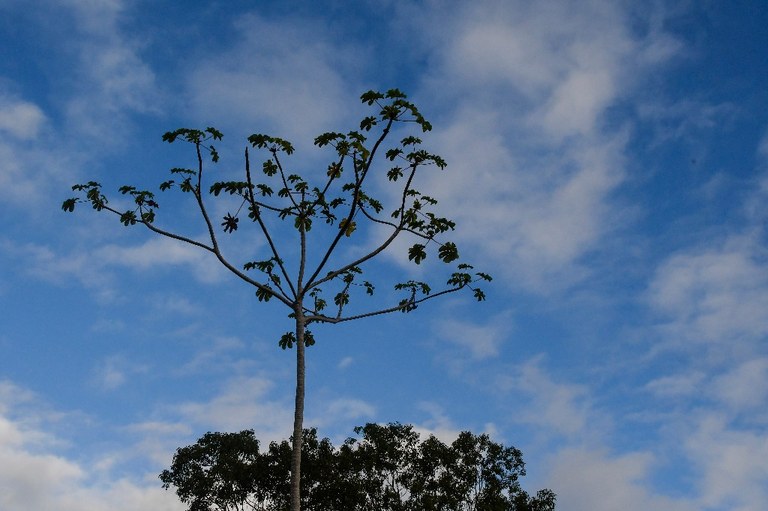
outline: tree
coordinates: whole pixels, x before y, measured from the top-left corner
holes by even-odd
[[[363,438],[349,438],[337,449],[328,439],[318,440],[316,429],[304,429],[302,447],[302,508],[312,511],[554,511],[556,498],[551,490],[542,490],[532,497],[520,487],[519,478],[526,474],[520,450],[493,442],[488,436],[462,432],[454,442],[447,445],[432,435],[422,441],[412,426],[395,423],[380,425],[370,423],[354,429]],[[159,474],[165,488],[175,487],[177,495],[190,511],[282,511],[289,508],[285,490],[289,483],[291,445],[288,441],[272,442],[266,451],[259,453],[259,443],[250,429],[239,433],[207,433],[196,444],[178,449],[171,467]]]
[[[257,182],[251,170],[249,150],[246,146],[242,180],[213,182],[205,191],[204,173],[208,156],[215,165],[220,156],[213,143],[222,140],[223,134],[211,126],[203,130],[183,128],[163,134],[164,142],[186,141],[195,148],[196,168],[171,168],[171,178],[158,186],[161,192],[174,189],[190,196],[201,217],[206,234],[203,241],[159,226],[156,222],[160,205],[154,192],[126,185],[118,189],[134,203],[127,211],[112,207],[99,182],[91,181],[71,187],[82,195],[64,200],[62,209],[72,213],[78,203],[88,203],[97,211],[115,214],[124,226],[142,225],[155,233],[211,252],[226,269],[254,288],[258,301],[280,300],[288,309],[294,328],[282,336],[278,344],[284,349],[296,347],[296,381],[291,478],[291,510],[300,510],[301,451],[305,387],[305,348],[316,343],[309,326],[314,323],[335,324],[388,313],[412,311],[426,301],[468,288],[479,302],[486,297],[475,282],[492,280],[490,276],[460,262],[457,244],[437,238],[455,229],[454,222],[433,212],[437,200],[414,189],[417,171],[430,166],[442,169],[447,165],[442,158],[421,148],[421,138],[409,134],[385,149],[396,126],[415,127],[426,133],[432,126],[402,92],[394,88],[384,93],[369,91],[360,96],[363,103],[376,109],[361,121],[357,131],[323,133],[313,141],[318,148],[331,148],[334,158],[325,171],[313,174],[310,180],[288,169],[286,160],[295,150],[287,139],[256,133],[247,138],[252,148],[267,153],[261,167],[262,180]],[[412,236],[413,242],[408,249],[408,259],[418,265],[427,258],[427,249],[434,249],[442,263],[458,263],[442,288],[436,292],[428,282],[409,280],[393,283],[400,296],[390,303],[348,312],[354,291],[373,296],[377,286],[362,278],[369,263],[402,236]],[[220,222],[225,235],[243,231],[240,221],[243,215],[265,243],[268,252],[256,260],[240,259],[239,263],[222,247],[221,236],[209,212],[208,196],[233,199],[232,208]],[[373,226],[387,232],[368,252],[344,260],[338,249]],[[276,238],[270,216],[290,223],[297,234],[295,257]],[[383,174],[398,191],[388,207],[372,195]],[[326,228],[322,235],[316,235],[318,224]],[[391,163],[382,169],[381,158]],[[324,297],[332,295],[332,306]]]

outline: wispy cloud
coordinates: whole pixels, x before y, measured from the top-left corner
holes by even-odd
[[[46,121],[46,117],[43,112],[36,104],[3,94],[0,89],[0,131],[19,139],[24,140],[34,139],[38,134],[41,128]]]
[[[220,282],[225,273],[212,255],[195,247],[162,237],[152,236],[137,245],[106,243],[92,249],[77,250],[68,247],[66,252],[59,251],[53,245],[24,242],[8,239],[0,239],[0,249],[9,257],[25,260],[24,271],[28,274],[42,280],[61,284],[75,279],[88,288],[93,289],[104,299],[113,299],[115,295],[115,278],[118,271],[127,269],[134,272],[154,272],[171,267],[186,267],[191,278],[206,284]],[[188,311],[191,304],[187,302],[166,298],[165,306],[178,310],[181,306]]]
[[[557,488],[559,505],[567,505],[567,509],[575,511],[612,511],[618,509],[634,511],[642,511],[650,509],[662,509],[672,511],[692,511],[700,509],[696,503],[656,494],[648,489],[648,480],[653,476],[654,460],[650,453],[635,453],[613,456],[601,449],[565,448],[556,455],[548,481],[552,488]]]
[[[444,318],[434,323],[434,330],[441,343],[447,341],[469,353],[472,359],[479,360],[497,356],[501,344],[509,333],[511,320],[510,314],[502,314],[481,324],[475,322],[450,318]]]
[[[137,509],[156,509],[160,511],[180,511],[185,508],[172,495],[164,491],[155,483],[144,485],[124,479],[111,479],[98,472],[101,467],[97,462],[93,465],[69,458],[56,452],[55,446],[61,442],[37,420],[42,404],[37,402],[33,394],[6,381],[0,383],[0,458],[4,461],[0,466],[0,487],[4,488],[0,501],[3,511],[24,511],[33,507],[39,509],[54,509],[62,511],[96,511],[108,508],[120,511],[133,511]],[[19,408],[19,396],[24,396],[24,408]]]
[[[661,325],[678,348],[691,348],[701,343],[708,344],[712,353],[717,352],[720,356],[747,355],[756,347],[755,341],[768,334],[768,320],[764,313],[768,304],[768,278],[764,271],[765,248],[761,246],[753,236],[734,235],[721,242],[715,241],[708,246],[685,250],[671,256],[658,267],[650,283],[648,294],[651,305],[663,316],[669,319]]]
[[[106,358],[98,363],[94,371],[96,384],[104,391],[113,391],[121,387],[126,384],[131,376],[138,374],[147,373],[149,369],[147,366],[134,363],[129,361],[125,356],[118,355],[114,355]]]
[[[653,29],[641,37],[634,33],[626,13],[614,3],[590,2],[575,9],[567,3],[486,2],[481,5],[465,4],[450,13],[440,12],[451,29],[432,34],[442,44],[424,82],[425,88],[441,90],[441,102],[450,97],[455,106],[437,129],[438,148],[449,162],[449,176],[439,175],[428,183],[463,227],[459,234],[470,246],[481,244],[487,249],[483,255],[502,269],[509,283],[542,291],[566,287],[590,274],[579,259],[599,246],[606,235],[618,228],[626,214],[614,195],[627,177],[624,161],[629,132],[626,126],[611,125],[606,115],[610,108],[634,93],[639,67],[652,68],[678,48],[670,37]]]
[[[355,119],[348,110],[349,99],[358,96],[360,86],[351,83],[345,71],[365,62],[360,51],[335,41],[333,37],[315,25],[306,24],[299,19],[267,21],[256,14],[249,14],[240,18],[232,29],[238,40],[236,45],[223,53],[219,52],[196,62],[188,83],[189,98],[201,118],[225,118],[238,130],[265,131],[292,141],[298,147],[309,147],[315,136],[327,131],[334,131],[339,120]]]
[[[768,455],[768,438],[763,427],[751,429],[734,428],[724,416],[719,414],[708,414],[698,418],[698,426],[691,432],[684,444],[689,456],[696,464],[701,476],[697,488],[701,495],[699,504],[703,507],[722,507],[739,511],[747,511],[761,508],[768,498],[768,470],[764,461]]]
[[[288,399],[284,402],[276,399],[271,393],[275,384],[269,379],[262,377],[234,377],[222,389],[208,401],[190,401],[174,407],[183,418],[196,424],[222,431],[237,431],[249,428],[256,429],[259,439],[270,440],[281,440],[287,438],[292,420],[292,414]]]
[[[74,52],[78,70],[74,74],[78,79],[67,84],[70,94],[64,108],[69,126],[81,134],[108,143],[112,137],[105,135],[127,126],[129,113],[159,112],[161,108],[160,95],[152,68],[140,57],[141,39],[125,33],[120,23],[128,6],[121,0],[92,2],[88,1],[72,0],[67,2],[76,37],[70,39],[64,47]]]
[[[506,393],[514,392],[527,396],[530,400],[525,412],[517,414],[517,421],[532,424],[568,439],[586,443],[598,441],[610,431],[610,419],[593,408],[589,388],[583,385],[557,382],[543,369],[541,358],[534,358],[499,377],[497,384]]]

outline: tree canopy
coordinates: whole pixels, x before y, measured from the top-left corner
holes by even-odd
[[[432,436],[422,440],[412,426],[395,423],[384,425],[370,423],[354,429],[358,437],[349,438],[337,449],[328,438],[318,439],[316,429],[304,429],[302,447],[302,508],[311,511],[554,511],[556,494],[549,490],[542,490],[531,496],[521,488],[519,478],[525,475],[525,467],[520,450],[491,441],[488,435],[463,432],[449,445]],[[289,441],[273,442],[264,450],[251,429],[235,433],[206,433],[195,444],[177,449],[170,468],[159,475],[165,489],[173,488],[189,511],[283,511],[289,509],[291,446]]]

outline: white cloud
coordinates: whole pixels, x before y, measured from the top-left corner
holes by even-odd
[[[248,363],[236,354],[245,347],[245,343],[241,339],[234,337],[218,336],[213,339],[212,343],[208,344],[201,350],[196,353],[192,359],[182,365],[176,372],[179,374],[202,372],[208,373],[222,371],[228,371]]]
[[[549,133],[564,136],[575,134],[587,135],[591,133],[604,110],[615,96],[613,80],[609,74],[603,71],[592,72],[583,70],[578,70],[570,73],[568,77],[561,83],[557,87],[542,110],[534,115]]]
[[[561,440],[550,454],[536,461],[536,482],[557,492],[558,506],[573,511],[597,511],[661,509],[679,511],[692,511],[700,508],[693,497],[677,499],[655,489],[654,480],[657,470],[667,469],[658,458],[665,459],[663,442],[658,443],[659,449],[639,450],[623,449],[617,453],[610,447],[615,441],[614,417],[593,405],[593,390],[588,386],[555,380],[543,367],[540,359],[531,359],[500,380],[493,390],[530,396],[530,401],[522,408],[515,409],[516,420],[534,425],[541,441],[551,442],[560,436]],[[680,428],[670,428],[675,434],[679,434]],[[647,435],[656,434],[651,428]]]
[[[72,15],[76,37],[71,37],[64,46],[75,52],[76,66],[74,74],[78,79],[69,83],[69,98],[64,106],[71,127],[79,132],[107,143],[113,138],[104,136],[127,125],[127,114],[134,112],[157,112],[161,108],[160,96],[153,71],[140,57],[141,38],[127,35],[121,27],[121,19],[125,12],[125,3],[121,1],[93,1],[71,0],[68,15]]]
[[[501,268],[510,283],[542,291],[566,287],[590,274],[578,260],[599,247],[605,236],[621,226],[627,215],[614,195],[626,178],[624,155],[629,131],[626,127],[605,124],[607,109],[631,96],[647,71],[680,48],[672,39],[655,29],[639,37],[632,28],[632,20],[619,3],[595,1],[580,3],[578,8],[566,2],[486,2],[454,5],[449,9],[432,6],[441,19],[439,32],[430,32],[436,56],[424,82],[424,90],[438,91],[439,101],[456,107],[436,123],[437,151],[448,160],[448,174],[434,177],[426,186],[458,223],[457,234],[467,246],[482,247],[482,255]]]
[[[330,424],[336,424],[340,422],[344,422],[355,421],[360,422],[366,418],[370,418],[374,416],[376,411],[374,406],[367,402],[359,399],[339,397],[331,400],[331,401],[320,406],[322,410],[320,416],[311,419],[306,422],[313,426],[324,426]]]
[[[66,252],[55,250],[53,246],[37,244],[32,242],[22,243],[8,239],[0,239],[0,248],[7,256],[24,261],[23,268],[26,273],[43,280],[56,283],[68,282],[75,278],[88,288],[96,290],[102,299],[114,299],[116,270],[126,268],[138,272],[161,271],[166,267],[184,266],[187,273],[200,282],[205,283],[217,283],[223,278],[226,272],[213,255],[196,247],[163,237],[151,236],[144,242],[136,245],[100,244],[94,241],[95,246],[86,250],[72,250]],[[177,312],[191,313],[195,306],[184,300],[169,298],[163,305]]]
[[[694,395],[700,392],[701,386],[705,379],[705,374],[698,371],[687,371],[683,374],[678,374],[670,376],[659,377],[652,380],[645,385],[645,389],[660,397],[670,398],[687,397]]]
[[[237,129],[269,133],[289,140],[297,147],[309,147],[315,136],[327,131],[338,130],[338,120],[349,120],[349,98],[355,98],[360,92],[357,85],[341,75],[345,69],[354,67],[355,63],[362,60],[354,48],[334,43],[331,35],[320,30],[314,25],[295,19],[287,21],[266,21],[255,15],[244,15],[232,29],[239,37],[240,41],[233,49],[196,61],[189,84],[190,99],[201,117],[213,119],[229,119]]]
[[[666,102],[658,97],[654,102],[638,104],[638,113],[645,121],[651,121],[655,132],[654,144],[670,141],[679,141],[688,142],[694,138],[694,134],[702,130],[713,129],[726,124],[735,115],[736,107],[731,103],[712,104],[700,99],[686,98],[676,102]]]
[[[426,439],[428,436],[432,435],[445,443],[449,443],[453,441],[457,438],[461,431],[454,423],[446,413],[442,406],[432,402],[421,402],[418,407],[429,415],[429,418],[414,425],[414,429],[420,436],[422,440]]]
[[[39,404],[33,394],[6,381],[0,383],[0,485],[0,508],[4,511],[26,511],[30,509],[47,509],[59,511],[100,511],[104,509],[113,509],[119,511],[138,511],[146,509],[155,509],[159,511],[180,511],[184,508],[174,495],[163,490],[154,482],[146,486],[124,479],[108,480],[104,483],[100,482],[105,474],[99,472],[99,466],[72,460],[54,452],[55,446],[62,442],[39,426]]]
[[[588,388],[583,385],[555,382],[540,366],[541,362],[538,357],[523,364],[499,378],[498,387],[506,392],[522,393],[532,400],[526,410],[518,414],[519,421],[539,426],[556,435],[561,435],[569,440],[588,443],[598,441],[610,431],[610,423],[605,416],[593,408]]]
[[[79,157],[74,151],[68,152],[59,145],[50,143],[43,134],[47,123],[41,110],[35,105],[25,102],[14,102],[12,106],[3,105],[3,92],[0,87],[0,135],[5,135],[0,140],[0,199],[13,206],[21,206],[27,217],[36,220],[44,217],[49,222],[52,208],[57,208],[58,198],[52,202],[48,196],[53,189],[63,190],[67,181],[71,178],[71,169]]]
[[[441,200],[441,206],[458,224],[457,235],[464,251],[480,255],[500,270],[501,276],[514,284],[540,290],[565,287],[583,278],[586,270],[578,265],[578,259],[595,246],[607,232],[617,227],[623,214],[611,201],[611,195],[624,178],[622,148],[626,137],[621,133],[598,144],[561,148],[561,156],[553,161],[539,158],[536,164],[525,155],[517,156],[497,128],[497,116],[474,112],[463,116],[439,134],[440,151],[448,160],[449,166],[443,175],[433,174],[424,188]]]
[[[761,139],[759,143],[757,152],[759,156],[768,162],[768,132],[767,130]]]
[[[763,357],[749,360],[731,369],[714,380],[714,392],[717,397],[732,410],[749,413],[756,418],[755,412],[766,412],[762,409],[768,401],[768,358]]]
[[[551,471],[546,482],[547,487],[554,489],[558,497],[558,506],[571,511],[646,511],[652,509],[671,511],[692,511],[699,508],[692,503],[654,494],[648,487],[648,480],[653,470],[653,457],[647,453],[630,453],[617,456],[611,456],[601,449],[592,450],[581,448],[565,448],[557,453],[553,458]]]
[[[124,357],[120,355],[115,355],[106,358],[99,363],[95,369],[95,375],[96,383],[103,391],[112,391],[126,384],[130,376],[141,373],[145,373],[149,370],[146,366],[134,364],[129,361]]]
[[[507,313],[488,320],[483,324],[457,319],[442,319],[434,323],[435,331],[440,340],[450,342],[469,352],[473,359],[480,360],[497,356],[499,352],[499,348],[509,331],[511,319]]]
[[[280,440],[288,438],[293,422],[293,410],[288,404],[269,397],[274,387],[274,382],[262,377],[235,377],[227,382],[223,390],[206,402],[187,402],[173,408],[187,419],[218,431],[238,431],[244,429],[254,429],[261,440]]]
[[[354,358],[350,356],[349,356],[342,358],[338,363],[337,368],[340,369],[345,369],[349,367],[353,364],[354,360]]]
[[[18,139],[27,140],[36,138],[42,126],[46,121],[46,117],[42,110],[35,104],[33,103],[9,97],[0,93],[0,130]]]
[[[720,508],[738,511],[749,511],[761,509],[768,500],[768,467],[765,462],[768,455],[768,436],[763,428],[754,431],[737,429],[729,426],[725,417],[713,414],[699,418],[699,424],[685,442],[689,457],[694,461],[702,476],[699,480],[698,489],[701,493],[700,506],[706,508]]]
[[[764,249],[749,236],[733,236],[720,244],[716,242],[708,247],[690,249],[673,255],[659,265],[649,285],[648,297],[652,306],[660,313],[669,319],[663,326],[678,342],[681,347],[692,346],[687,341],[702,342],[720,346],[723,353],[727,352],[729,357],[751,352],[756,340],[768,335],[768,319],[764,312],[768,306],[768,277],[763,269]]]
[[[223,273],[218,262],[212,254],[199,248],[165,237],[152,236],[140,245],[124,246],[111,244],[100,247],[95,251],[94,260],[99,261],[104,265],[127,267],[137,270],[144,271],[161,267],[167,265],[185,265],[190,267],[190,273],[198,280],[209,283],[219,281]]]

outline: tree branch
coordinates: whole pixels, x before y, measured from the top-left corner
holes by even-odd
[[[390,119],[377,140],[370,154],[364,170],[360,178],[356,178],[355,186],[352,203],[350,206],[350,211],[345,219],[347,223],[351,222],[359,203],[359,192],[362,186],[363,181],[367,175],[376,152],[381,144],[388,135],[394,120]],[[330,257],[344,234],[344,229],[339,230],[324,256],[314,272],[307,282],[307,290],[329,280],[334,277],[326,277],[315,283],[314,281],[327,263]],[[358,265],[354,263],[345,267],[347,269]],[[337,275],[346,270],[342,269],[333,276]],[[387,244],[392,243],[393,237]]]
[[[276,261],[293,294],[294,301],[298,297],[298,294],[285,267],[274,242],[266,226],[261,217],[258,206],[255,200],[253,192],[253,184],[250,169],[249,154],[247,146],[245,150],[246,170],[246,178],[249,186],[248,197],[251,204],[253,214],[262,231]]]
[[[462,286],[446,289],[439,292],[425,296],[419,299],[414,298],[410,300],[405,304],[401,304],[387,308],[345,317],[333,317],[321,314],[316,314],[305,317],[308,322],[322,322],[331,324],[335,324],[365,318],[386,314],[398,311],[402,311],[407,307],[415,306],[437,297],[456,292],[468,286],[463,284]]]

